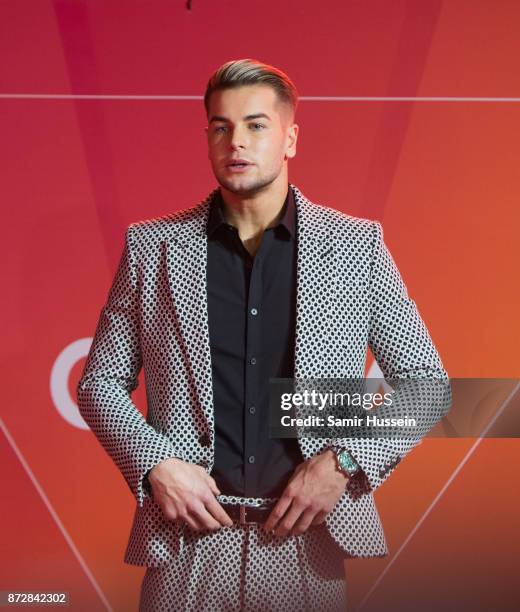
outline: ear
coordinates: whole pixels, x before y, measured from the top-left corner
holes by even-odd
[[[287,140],[288,144],[285,155],[286,159],[295,157],[296,153],[296,147],[299,130],[298,124],[294,123],[288,128]]]

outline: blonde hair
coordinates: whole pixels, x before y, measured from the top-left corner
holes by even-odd
[[[207,116],[209,112],[209,103],[211,95],[214,91],[234,88],[247,85],[269,85],[275,92],[279,102],[290,110],[290,115],[293,121],[298,103],[298,93],[292,81],[282,70],[252,58],[228,61],[215,71],[208,81],[204,97],[204,103]]]

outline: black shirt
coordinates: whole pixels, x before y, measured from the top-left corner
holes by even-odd
[[[276,226],[265,230],[259,248],[252,258],[240,239],[237,229],[226,222],[220,189],[211,202],[207,226],[208,248],[207,282],[209,326],[213,383],[215,430],[215,462],[211,473],[223,494],[251,497],[277,497],[282,493],[287,481],[303,458],[296,439],[270,439],[268,409],[269,377],[292,378],[294,373],[295,310],[296,302],[296,254],[297,220],[293,193],[289,185],[280,220]]]

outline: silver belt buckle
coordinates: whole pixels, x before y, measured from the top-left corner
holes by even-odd
[[[240,507],[240,517],[239,521],[241,525],[247,524],[246,523],[246,506],[241,504]]]

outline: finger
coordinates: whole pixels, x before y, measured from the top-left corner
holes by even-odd
[[[277,526],[279,522],[284,516],[292,501],[292,498],[288,495],[284,493],[280,498],[272,510],[267,520],[264,525],[264,530],[268,532],[272,530]]]
[[[199,522],[195,517],[191,515],[185,506],[181,511],[177,513],[177,518],[173,519],[174,522],[182,525],[186,524],[194,530],[197,531],[202,528]]]
[[[209,486],[213,494],[214,493],[215,495],[219,495],[222,493],[221,492],[216,483],[216,482],[213,477],[209,476],[208,475],[209,485]]]
[[[217,498],[212,497],[206,504],[206,508],[211,514],[222,526],[226,526],[230,527],[234,524],[232,520],[221,505],[216,499]]]
[[[312,525],[316,525],[320,524],[324,522],[328,514],[329,513],[325,511],[321,511],[317,513],[312,522]]]
[[[275,530],[275,535],[283,537],[288,534],[305,509],[303,506],[295,504],[294,500],[289,510],[280,522]]]
[[[178,521],[182,521],[186,523],[190,528],[196,531],[199,531],[202,527],[198,521],[191,515],[187,514],[183,519],[178,519]]]
[[[300,515],[299,519],[295,523],[290,531],[290,535],[300,535],[306,531],[313,522],[313,520],[317,515],[316,511],[308,509]]]
[[[211,529],[211,530],[220,528],[222,526],[206,509],[204,505],[198,503],[191,509],[191,516],[194,516],[197,521],[201,524],[203,529]]]

